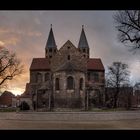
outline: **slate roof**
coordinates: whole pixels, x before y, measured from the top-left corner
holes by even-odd
[[[90,48],[89,47],[86,36],[84,30],[83,26],[82,29],[79,42],[78,47],[79,48],[88,48],[86,47]]]
[[[53,32],[52,27],[51,27],[48,38],[46,45],[46,48],[52,48],[56,47],[56,42],[55,41]]]

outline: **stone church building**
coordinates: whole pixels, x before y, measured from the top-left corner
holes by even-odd
[[[99,106],[102,102],[105,83],[105,71],[104,67],[100,58],[90,58],[90,47],[87,40],[83,25],[79,41],[78,46],[76,46],[69,40],[59,49],[58,49],[53,32],[52,25],[51,27],[45,49],[45,57],[41,58],[33,58],[30,68],[30,81],[27,85],[26,89],[25,94],[29,96],[32,102],[33,109],[39,109],[43,108],[47,110],[51,109],[64,108],[78,108],[82,110],[86,108],[87,105],[92,107]]]

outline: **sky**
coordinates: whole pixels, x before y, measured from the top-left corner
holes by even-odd
[[[117,38],[117,31],[115,28],[115,24],[113,19],[113,15],[118,11],[94,11],[96,10],[90,11],[45,11],[41,11],[0,11],[0,45],[6,47],[11,51],[16,52],[17,56],[21,60],[25,67],[24,73],[20,76],[16,78],[11,81],[8,81],[8,85],[7,89],[15,94],[15,95],[23,93],[25,89],[25,85],[29,82],[29,69],[33,58],[45,57],[45,47],[50,29],[50,25],[52,24],[53,31],[54,33],[55,39],[58,49],[63,46],[66,41],[69,40],[77,47],[80,36],[81,30],[83,25],[90,49],[90,58],[101,58],[105,68],[107,71],[107,66],[111,65],[115,61],[120,61],[129,65],[129,69],[131,73],[130,79],[133,84],[136,81],[140,81],[140,57],[139,53],[134,54],[130,52],[128,48],[119,42]]]

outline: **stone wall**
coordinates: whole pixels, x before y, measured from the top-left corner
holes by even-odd
[[[69,41],[67,41],[60,49],[57,53],[52,59],[51,64],[51,71],[53,72],[57,71],[57,69],[65,63],[69,61],[75,66],[81,70],[82,71],[86,71],[86,67],[87,59],[83,57],[82,53],[80,53],[76,47]],[[68,55],[70,56],[70,60],[68,60]]]
[[[83,72],[79,72],[77,71],[76,73],[76,71],[72,73],[68,73],[64,71],[62,72],[58,72],[54,73],[53,78],[54,79],[59,78],[60,80],[60,90],[56,90],[55,87],[55,80],[53,80],[53,87],[54,101],[55,107],[62,107],[60,106],[65,107],[79,107],[83,108],[84,107],[85,91],[85,74]],[[71,76],[74,78],[74,89],[69,90],[68,88],[67,90],[67,79],[70,75]],[[83,90],[79,90],[79,84],[80,78],[83,78]],[[78,103],[81,102],[81,104]]]

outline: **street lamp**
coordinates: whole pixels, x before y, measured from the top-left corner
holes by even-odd
[[[38,91],[36,89],[36,112],[38,109]]]

